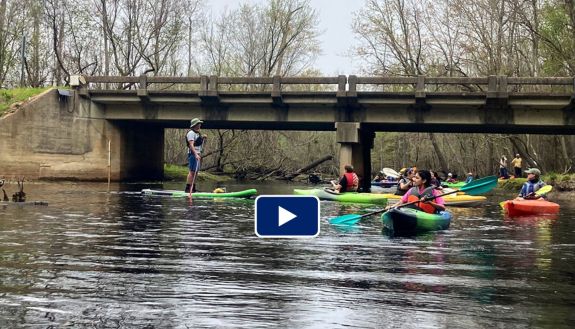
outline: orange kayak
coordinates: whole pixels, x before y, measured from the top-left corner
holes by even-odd
[[[560,208],[559,204],[552,202],[544,200],[538,199],[540,200],[508,200],[501,203],[501,205],[506,212],[507,212],[509,216],[519,216],[541,214],[553,214],[558,213]]]

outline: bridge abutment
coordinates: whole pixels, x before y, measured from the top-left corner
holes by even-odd
[[[52,89],[23,104],[18,109],[0,118],[0,176],[23,177],[27,179],[55,179],[106,181],[110,172],[110,180],[159,179],[163,177],[163,164],[164,134],[163,127],[143,122],[132,122],[112,121],[104,119],[105,107],[77,96],[74,91],[61,91]],[[107,165],[111,159],[111,166]]]

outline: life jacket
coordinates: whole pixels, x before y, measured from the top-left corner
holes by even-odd
[[[414,202],[419,200],[423,197],[429,198],[433,197],[433,191],[435,187],[432,186],[425,188],[421,194],[419,193],[419,189],[417,186],[410,189],[408,198],[408,202]],[[419,210],[421,210],[427,213],[431,213],[432,214],[437,212],[434,206],[430,204],[422,202],[418,202],[412,205],[406,206]]]
[[[194,141],[194,145],[192,146],[201,146],[203,143],[204,139],[201,134],[202,133],[197,132],[198,136]],[[189,147],[187,136],[190,131],[193,131],[191,128],[190,130],[189,129],[184,137],[185,139],[185,143],[186,147]]]
[[[354,176],[355,176],[353,172],[349,173],[347,172],[343,174],[346,178],[347,183],[346,190],[347,191],[353,191],[357,190],[357,185],[354,184]]]
[[[545,185],[545,183],[541,180],[536,181],[538,182],[533,182],[529,181],[525,182],[523,187],[522,188],[521,193],[523,197],[535,192]]]

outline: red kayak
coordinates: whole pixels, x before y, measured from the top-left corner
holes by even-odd
[[[560,206],[556,203],[548,201],[541,199],[536,200],[508,200],[501,203],[502,208],[507,212],[509,216],[520,216],[542,214],[554,214],[559,212]]]

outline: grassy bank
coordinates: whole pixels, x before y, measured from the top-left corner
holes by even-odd
[[[49,86],[44,88],[18,88],[12,89],[0,90],[0,116],[2,116],[13,104],[24,101],[31,97],[39,94],[49,89]]]
[[[575,191],[575,174],[563,174],[551,173],[546,175],[542,175],[541,178],[544,182],[553,186],[555,190],[562,191]],[[526,178],[518,178],[514,179],[510,179],[498,182],[498,187],[508,190],[514,190],[519,191],[521,187],[527,180]]]

